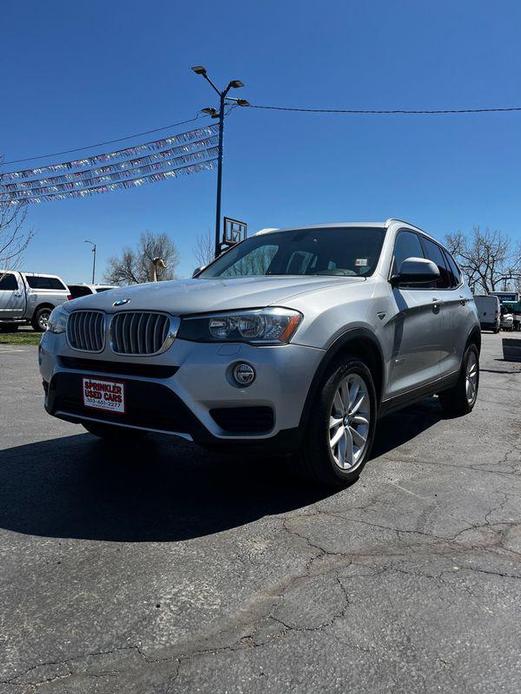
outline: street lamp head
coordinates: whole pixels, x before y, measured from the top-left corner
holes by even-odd
[[[213,118],[218,118],[219,114],[216,109],[211,107],[209,107],[201,109],[201,112],[206,114],[212,117]]]
[[[205,67],[200,65],[196,65],[191,67],[191,70],[196,74],[205,76],[207,72]]]
[[[244,87],[244,83],[239,80],[232,80],[231,82],[230,80],[229,87],[232,88],[240,88]]]
[[[237,99],[236,102],[237,105],[242,107],[246,107],[251,105],[250,104],[246,99]]]

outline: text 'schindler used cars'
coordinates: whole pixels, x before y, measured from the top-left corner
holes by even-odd
[[[97,436],[115,438],[152,431],[174,434],[204,445],[291,453],[303,470],[323,484],[344,485],[356,478],[369,457],[378,417],[431,394],[438,394],[442,406],[454,414],[468,414],[476,402],[479,379],[480,328],[475,303],[451,254],[425,232],[401,220],[390,219],[383,223],[342,223],[259,233],[228,250],[193,279],[141,285],[77,299],[54,310],[40,345],[40,365],[48,413],[80,424]]]

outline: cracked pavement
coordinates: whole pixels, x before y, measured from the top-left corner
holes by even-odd
[[[77,426],[51,419],[43,411],[34,347],[0,351],[0,694],[232,692],[520,692],[521,684],[521,365],[501,361],[501,337],[484,334],[480,394],[474,413],[459,419],[444,419],[434,398],[381,421],[373,456],[356,485],[331,495],[294,481],[279,460],[225,458],[160,436],[130,450],[109,449]]]

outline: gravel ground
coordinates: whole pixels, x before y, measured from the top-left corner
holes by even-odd
[[[435,398],[381,421],[374,455],[358,482],[345,491],[329,495],[298,483],[284,473],[277,460],[230,459],[160,437],[132,450],[109,449],[79,427],[49,418],[43,410],[35,347],[0,346],[0,694],[46,693],[300,692],[519,692],[521,688],[521,365],[502,361],[500,337],[486,334],[484,340],[480,396],[473,414],[459,419],[444,419]]]

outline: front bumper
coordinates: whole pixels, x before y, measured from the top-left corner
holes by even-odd
[[[184,436],[204,445],[254,442],[277,443],[283,448],[298,446],[301,416],[312,379],[324,354],[322,350],[294,344],[270,347],[256,347],[244,344],[214,344],[190,342],[178,339],[165,353],[152,357],[119,357],[107,350],[99,354],[91,354],[70,349],[63,335],[45,333],[41,341],[39,358],[42,377],[47,386],[46,409],[52,415],[71,421],[99,421]],[[125,384],[128,409],[124,416],[83,407],[82,398],[82,378],[86,375],[116,380]],[[240,388],[234,385],[229,373],[237,362],[247,362],[255,368],[256,378],[252,385]]]

